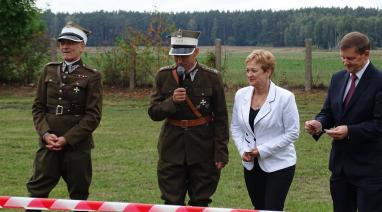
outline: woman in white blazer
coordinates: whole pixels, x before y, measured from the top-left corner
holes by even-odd
[[[297,139],[299,135],[299,116],[295,100],[293,93],[274,84],[270,79],[274,71],[275,61],[273,54],[265,50],[255,50],[246,58],[246,74],[250,85],[240,89],[236,92],[231,124],[231,131],[234,142],[242,159],[242,163],[244,167],[244,176],[248,192],[255,209],[260,210],[283,210],[285,200],[295,172],[296,154],[294,143]]]

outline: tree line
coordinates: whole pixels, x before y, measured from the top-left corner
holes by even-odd
[[[178,28],[182,28],[201,31],[200,45],[213,45],[215,38],[221,38],[224,45],[255,45],[281,47],[288,46],[304,46],[304,38],[312,38],[315,46],[319,48],[334,48],[343,35],[351,31],[359,31],[368,35],[371,40],[373,47],[382,47],[382,9],[368,9],[361,7],[355,9],[347,7],[344,8],[310,8],[280,11],[264,10],[238,11],[183,12],[177,13],[160,13],[160,16]],[[106,12],[102,11],[87,13],[53,13],[48,10],[43,12],[42,19],[46,25],[49,36],[56,37],[65,23],[70,20],[78,23],[92,30],[93,33],[89,40],[89,46],[107,46],[114,45],[115,41],[128,28],[133,28],[144,33],[148,28],[153,15],[157,16],[159,13],[123,11]]]
[[[107,67],[118,64],[114,69],[108,71],[110,78],[105,77],[111,84],[130,85],[132,81],[138,85],[146,85],[150,80],[150,71],[157,69],[164,56],[162,47],[168,47],[168,35],[177,28],[182,28],[201,31],[200,45],[213,45],[216,38],[221,38],[224,45],[250,45],[282,47],[287,46],[304,46],[304,38],[312,38],[315,46],[319,48],[332,48],[337,46],[338,41],[345,33],[356,30],[365,33],[370,37],[373,47],[382,47],[382,11],[378,9],[353,8],[310,8],[294,10],[278,11],[267,10],[235,11],[184,12],[176,13],[146,12],[119,11],[109,12],[101,11],[89,13],[53,13],[49,10],[41,11],[35,5],[35,0],[5,0],[0,2],[0,15],[2,19],[0,25],[0,84],[17,83],[26,84],[34,82],[43,64],[49,61],[49,49],[51,38],[55,39],[66,22],[74,21],[94,31],[88,42],[89,46],[115,46],[112,51],[99,56],[109,59],[103,64],[96,64],[100,67]],[[126,58],[130,57],[138,59],[144,58],[145,64],[127,62]],[[148,48],[138,48],[143,45]],[[117,57],[122,53],[123,57]]]

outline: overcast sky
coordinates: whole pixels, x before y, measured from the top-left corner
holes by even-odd
[[[260,0],[192,0],[188,1],[182,0],[37,0],[35,5],[39,8],[44,10],[49,9],[53,12],[67,12],[71,13],[78,12],[90,12],[103,10],[106,11],[119,11],[117,10],[148,12],[156,11],[163,12],[201,11],[218,10],[232,11],[237,10],[254,10],[265,9],[279,10],[296,9],[310,7],[343,7],[347,6],[355,8],[360,6],[368,8],[375,8],[382,9],[382,0]]]

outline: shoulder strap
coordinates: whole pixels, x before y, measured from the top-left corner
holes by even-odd
[[[176,69],[173,69],[172,71],[172,75],[178,86],[179,86],[179,77],[176,71]]]
[[[190,99],[186,93],[186,102],[189,107],[192,111],[198,118],[202,117],[202,114],[199,112]]]
[[[203,116],[202,115],[197,109],[192,102],[187,94],[186,95],[186,102],[189,107],[194,114],[195,115],[199,118]],[[172,71],[172,75],[177,84],[178,86],[179,84],[179,79],[178,75],[176,71],[176,69],[173,69]]]

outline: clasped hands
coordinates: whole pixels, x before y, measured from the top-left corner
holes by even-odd
[[[312,135],[316,135],[322,132],[324,132],[334,139],[335,140],[341,140],[347,137],[348,135],[348,129],[347,125],[342,125],[329,129],[322,130],[322,125],[319,121],[315,120],[309,120],[311,121],[306,121],[305,124],[304,129],[305,127],[305,131]]]
[[[44,136],[43,139],[45,141],[46,145],[44,146],[50,150],[54,151],[58,151],[62,150],[62,149],[67,143],[64,137],[62,136],[58,137],[54,134],[48,134]]]
[[[244,152],[243,157],[242,155],[242,160],[248,162],[255,160],[253,159],[259,157],[260,153],[259,155],[259,152],[257,148],[253,148],[255,149],[251,149],[253,150],[249,152]]]

